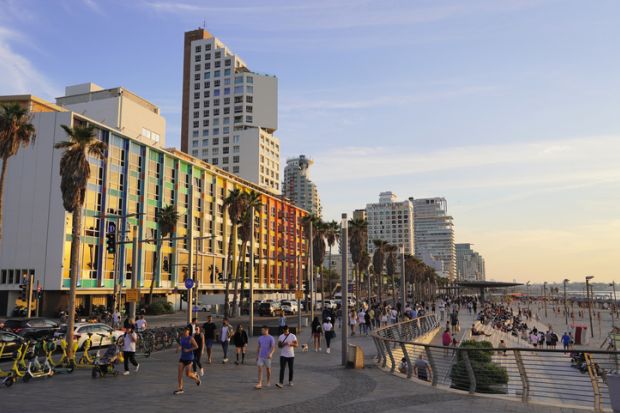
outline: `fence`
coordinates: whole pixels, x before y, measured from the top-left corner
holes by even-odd
[[[554,349],[533,348],[509,334],[482,325],[482,335],[471,336],[471,331],[466,332],[463,342],[457,348],[431,344],[441,328],[434,314],[376,329],[372,336],[377,348],[377,362],[385,369],[413,380],[425,381],[434,386],[530,402],[566,407],[592,408],[596,411],[611,411],[606,375],[618,371],[619,352],[592,350],[581,350],[577,353]],[[500,340],[504,341],[505,348],[500,346]]]

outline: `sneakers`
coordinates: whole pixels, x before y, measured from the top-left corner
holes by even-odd
[[[200,376],[204,376],[204,370],[202,367],[200,370]]]
[[[330,354],[330,348],[327,348],[326,351],[327,354]]]
[[[182,389],[177,389],[179,390],[175,390],[173,393],[173,395],[177,395],[184,394],[184,390]]]
[[[283,388],[283,384],[279,383],[276,383],[275,387],[276,386],[278,388]]]
[[[257,384],[255,387],[255,389],[258,389],[256,390],[262,389],[262,385],[261,384]]]
[[[294,385],[292,381],[288,383],[289,387],[293,387]]]
[[[126,376],[130,374],[130,372],[128,371],[124,371],[123,374],[124,375]]]
[[[321,352],[321,347],[320,348],[319,346],[318,351]]]
[[[135,372],[138,372],[140,367],[140,365],[139,363],[136,367],[135,365]]]
[[[222,362],[223,362],[223,364],[227,363],[229,361],[228,358],[224,358]]]

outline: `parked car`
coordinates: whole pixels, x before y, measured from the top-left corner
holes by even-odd
[[[328,309],[334,309],[334,310],[338,308],[338,304],[336,300],[330,299],[326,299],[325,302],[325,308]],[[323,305],[322,299],[316,302],[316,309],[321,310]]]
[[[281,309],[286,313],[284,314],[295,314],[299,311],[298,309],[297,302],[293,301],[285,300],[281,300],[280,305]]]
[[[49,337],[53,337],[60,327],[58,323],[50,319],[42,318],[26,318],[22,319],[10,319],[5,322],[4,328],[27,339],[39,339]]]
[[[16,334],[9,331],[0,331],[0,349],[1,353],[0,355],[0,359],[12,358],[15,352],[23,344],[24,340],[21,336]]]
[[[193,307],[193,312],[206,312],[211,311],[213,305],[209,304],[196,303]]]
[[[280,311],[280,307],[277,303],[273,302],[264,302],[259,304],[258,308],[258,312],[260,316],[275,316]]]
[[[82,349],[90,333],[91,339],[91,347],[95,347],[106,346],[112,343],[112,339],[116,343],[121,336],[125,333],[120,330],[115,330],[111,327],[105,324],[99,323],[76,323],[74,330],[74,340],[76,340],[78,344],[78,349]],[[55,336],[58,340],[65,334],[61,331]]]

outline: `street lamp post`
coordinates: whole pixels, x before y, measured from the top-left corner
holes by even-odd
[[[529,311],[530,305],[530,281],[527,281],[526,285],[527,291],[528,308]]]
[[[568,317],[567,298],[567,284],[569,281],[568,279],[564,279],[563,281],[564,295],[564,303],[565,321],[567,327],[568,325]]]
[[[544,305],[545,317],[546,319],[548,317],[547,310],[547,296],[546,292],[547,288],[547,282],[545,281],[543,285],[544,297],[543,296],[544,301]]]
[[[250,329],[250,336],[253,336],[254,326],[254,250],[255,236],[254,232],[255,228],[255,210],[252,205],[250,212],[251,216],[251,221],[250,232],[251,236],[250,241],[250,251],[249,276],[249,284],[250,289],[249,294],[249,307]],[[299,312],[299,306],[298,309]]]
[[[341,328],[341,362],[344,367],[347,363],[348,335],[348,225],[347,214],[343,212],[342,216],[340,241],[341,241],[342,266],[341,285]]]
[[[615,281],[608,285],[613,288],[613,302],[611,308],[611,314],[612,326],[612,330],[615,326],[615,320],[616,302],[616,298]]]
[[[588,302],[589,314],[589,318],[591,330],[591,337],[594,338],[593,322],[592,315],[592,300],[589,281],[595,277],[593,276],[586,276],[586,290]]]
[[[407,300],[406,286],[405,267],[405,244],[402,245],[401,266],[401,292],[402,298],[401,302],[403,313],[406,306]]]

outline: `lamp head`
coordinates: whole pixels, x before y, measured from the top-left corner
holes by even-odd
[[[587,281],[588,281],[594,278],[594,276],[587,276],[585,277]]]

